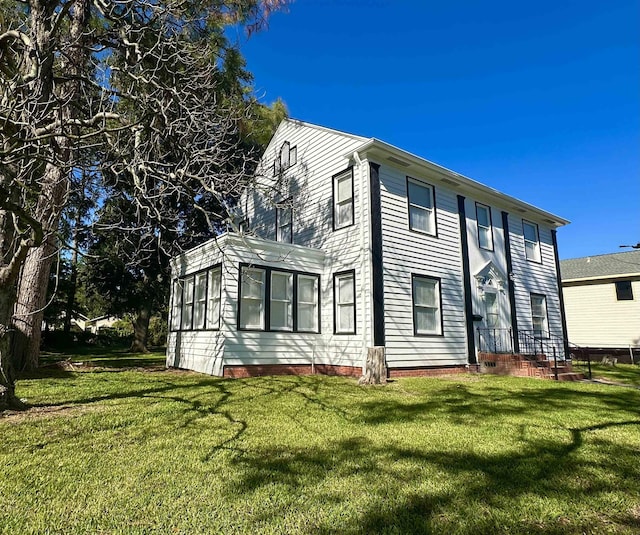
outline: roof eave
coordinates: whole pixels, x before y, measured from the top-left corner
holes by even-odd
[[[445,187],[458,191],[473,195],[474,199],[495,202],[496,197],[503,208],[512,210],[520,214],[524,217],[528,217],[551,227],[556,228],[569,224],[570,221],[520,200],[458,173],[375,138],[371,138],[345,156],[350,157],[353,152],[357,152],[362,157],[378,157],[388,164],[404,169],[407,173],[414,172],[426,172],[431,177],[435,178]]]

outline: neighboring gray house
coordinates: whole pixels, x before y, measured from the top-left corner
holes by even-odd
[[[328,373],[360,375],[368,347],[384,345],[390,376],[464,371],[476,365],[478,352],[489,349],[508,352],[537,337],[558,341],[560,351],[565,337],[559,282],[556,229],[568,221],[374,138],[361,137],[294,120],[283,120],[263,156],[255,184],[241,200],[241,232],[225,234],[172,260],[173,284],[167,364],[223,376],[243,376],[270,373]]]
[[[577,345],[601,350],[605,352],[617,349],[628,353],[630,348],[640,349],[640,250],[565,260],[561,262],[562,283],[564,296],[569,340]]]

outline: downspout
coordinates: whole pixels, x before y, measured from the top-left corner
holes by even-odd
[[[366,200],[364,192],[364,167],[361,159],[357,151],[354,151],[353,158],[357,165],[359,172],[360,213],[360,283],[361,311],[362,355],[362,369],[364,370],[366,362],[368,338],[366,307],[367,303],[367,296],[365,280],[365,269],[366,263],[369,259],[368,248],[365,243],[365,204]]]

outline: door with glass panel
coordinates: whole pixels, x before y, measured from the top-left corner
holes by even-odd
[[[511,344],[510,333],[505,327],[500,310],[500,301],[501,295],[498,291],[485,290],[483,297],[483,305],[484,309],[483,320],[483,326],[484,338],[483,342],[484,349],[498,353],[507,352],[511,350]]]

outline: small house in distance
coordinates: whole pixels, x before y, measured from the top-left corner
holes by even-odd
[[[223,235],[173,259],[171,313],[166,364],[229,377],[279,373],[326,373],[360,376],[369,347],[384,347],[390,377],[461,372],[477,366],[479,353],[518,353],[523,346],[538,347],[541,339],[563,353],[566,337],[560,291],[556,229],[568,221],[375,138],[362,137],[294,120],[282,121],[264,154],[255,180],[240,201],[241,232]]]
[[[569,340],[573,343],[587,348],[595,355],[615,355],[619,360],[630,361],[633,352],[640,357],[640,251],[624,252],[564,260],[560,262]]]

